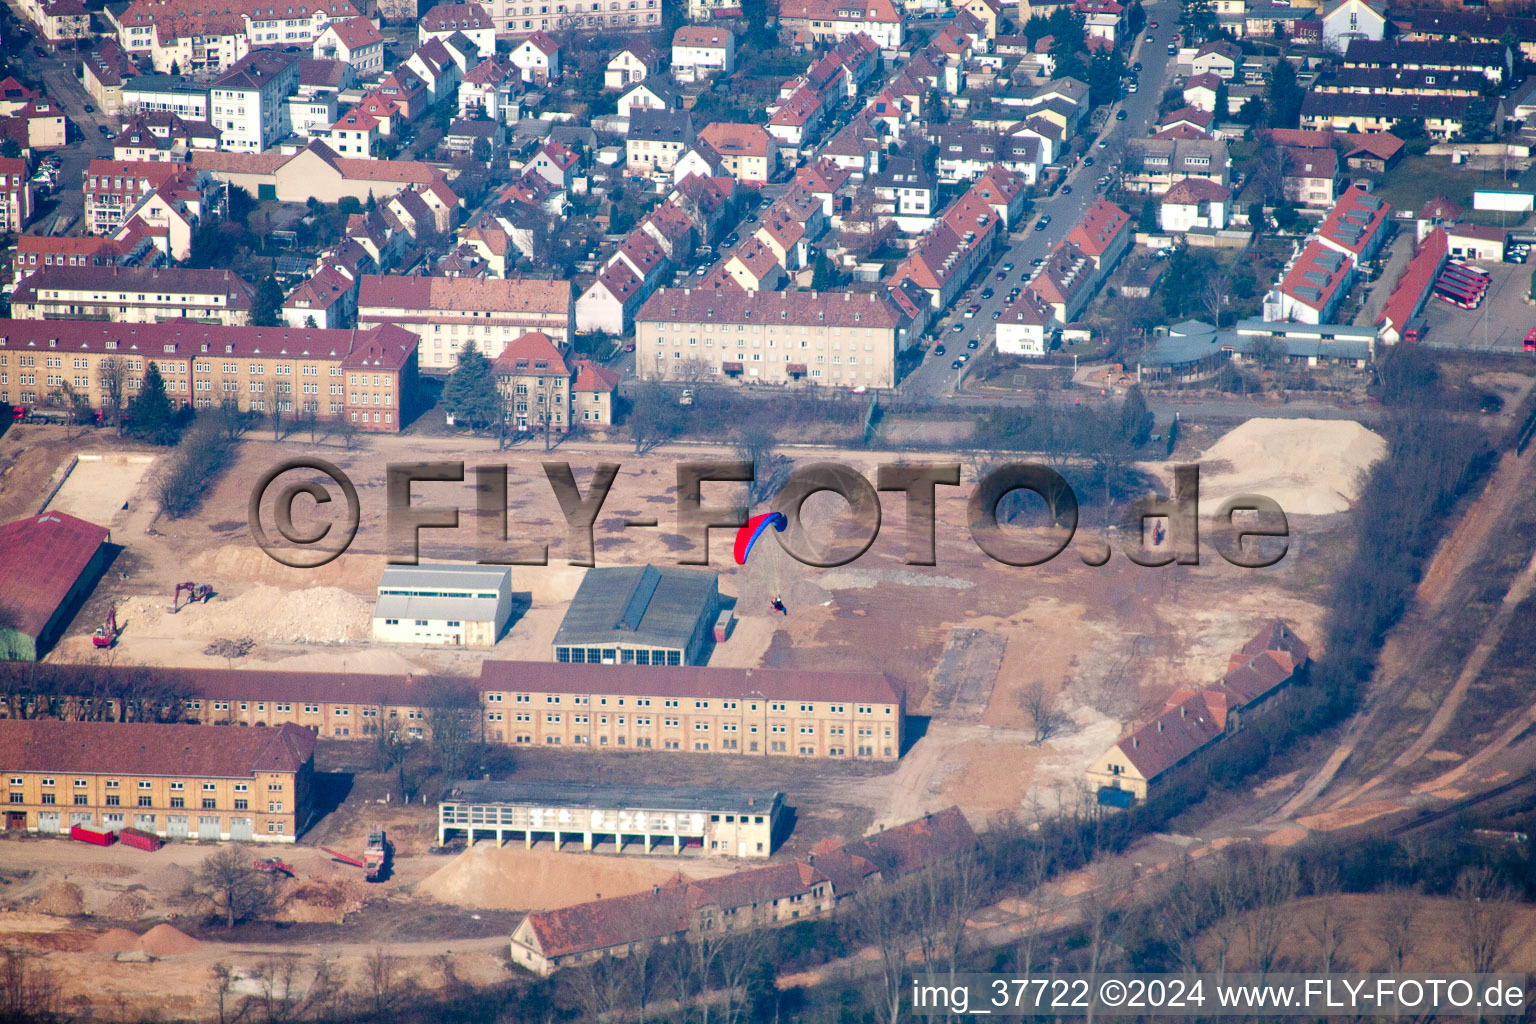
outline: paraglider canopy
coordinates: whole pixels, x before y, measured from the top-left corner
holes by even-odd
[[[739,566],[745,564],[759,536],[771,527],[777,532],[783,532],[787,526],[787,518],[778,512],[769,512],[750,518],[737,534],[734,546],[734,559]]]

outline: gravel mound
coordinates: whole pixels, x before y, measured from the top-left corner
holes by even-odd
[[[78,916],[84,914],[84,903],[82,889],[72,882],[56,881],[48,885],[33,909],[39,913],[55,916]]]
[[[125,892],[117,895],[105,905],[104,911],[106,916],[120,920],[136,920],[142,917],[147,907],[146,901],[136,893]]]

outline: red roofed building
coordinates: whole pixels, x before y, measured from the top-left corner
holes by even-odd
[[[1295,259],[1279,283],[1264,299],[1264,319],[1271,321],[1294,321],[1313,324],[1329,323],[1353,281],[1356,271],[1354,261],[1344,253],[1313,238]]]
[[[0,765],[10,782],[4,822],[6,831],[64,835],[76,824],[116,831],[128,827],[165,837],[266,842],[293,842],[310,817],[313,795],[315,733],[294,723],[268,729],[223,729],[205,725],[43,720],[0,720]],[[134,781],[119,785],[124,776]]]
[[[1129,213],[1117,205],[1101,199],[1087,209],[1075,227],[1065,237],[1092,261],[1100,278],[1106,276],[1133,243],[1134,229]]]
[[[1087,770],[1088,783],[1100,791],[1100,802],[1124,806],[1119,801],[1106,798],[1105,791],[1123,791],[1142,801],[1172,787],[1199,757],[1241,726],[1245,717],[1266,713],[1288,685],[1304,680],[1310,664],[1308,649],[1281,620],[1273,620],[1230,659],[1228,671],[1215,685],[1197,690],[1186,688],[1174,692],[1158,716],[1129,732]]]
[[[5,659],[36,661],[58,641],[81,605],[89,595],[111,557],[108,529],[61,512],[47,512],[0,526],[0,617],[0,649]]]
[[[533,332],[521,336],[510,343],[493,362],[492,371],[509,412],[508,426],[520,433],[566,433],[571,423],[570,372],[554,343],[543,333]]]
[[[611,426],[614,421],[613,413],[614,399],[620,379],[618,374],[588,360],[577,360],[575,377],[571,387],[572,426]]]
[[[1416,340],[1413,323],[1429,297],[1434,283],[1448,259],[1448,243],[1445,228],[1433,227],[1397,282],[1384,310],[1377,322],[1381,340],[1389,345],[1406,340]]]
[[[150,361],[158,366],[173,404],[213,409],[227,395],[235,397],[242,411],[316,412],[321,418],[344,417],[366,431],[398,432],[415,398],[417,347],[415,335],[391,323],[354,331],[217,325],[188,320],[142,323],[60,320],[0,320],[0,357],[12,366],[45,350],[68,358],[74,374],[86,383],[77,388],[95,410],[107,407],[100,380],[104,360],[127,360],[129,376],[127,394],[132,398]],[[31,406],[50,393],[40,372],[32,383],[15,374],[13,385],[0,385],[0,401]],[[340,395],[320,382],[318,393],[299,390],[304,379],[343,385]]]
[[[1392,210],[1389,204],[1356,183],[1347,189],[1323,221],[1316,234],[1318,241],[1345,254],[1357,263],[1373,259],[1384,243]]]
[[[953,807],[842,846],[824,840],[804,859],[706,879],[685,880],[681,875],[646,892],[528,914],[514,931],[511,940],[512,959],[537,974],[547,975],[559,969],[682,939],[685,935],[727,933],[734,930],[777,926],[826,914],[869,884],[890,882],[972,854],[978,838],[959,810]]]

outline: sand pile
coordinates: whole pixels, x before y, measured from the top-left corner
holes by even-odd
[[[283,908],[283,917],[298,922],[312,922],[333,921],[360,910],[366,901],[367,891],[364,884],[351,879],[334,881],[306,879],[289,892]]]
[[[56,881],[48,885],[33,909],[40,913],[56,916],[77,916],[84,913],[84,902],[81,888],[73,883],[61,881]]]
[[[1212,515],[1224,500],[1237,494],[1254,493],[1274,499],[1287,514],[1324,515],[1347,511],[1358,495],[1365,472],[1386,453],[1386,440],[1363,426],[1350,420],[1276,419],[1253,419],[1230,431],[1200,456],[1200,506],[1203,515]],[[1154,467],[1169,488],[1173,477],[1169,465]]]
[[[125,951],[138,949],[139,937],[134,932],[121,928],[113,928],[99,935],[94,944],[94,949],[99,952],[119,953]]]
[[[521,845],[500,847],[488,842],[475,845],[454,858],[423,881],[419,891],[440,902],[481,908],[530,910],[554,908],[597,899],[638,892],[665,882],[677,872],[678,864],[543,850],[525,850]]]
[[[244,636],[284,643],[343,644],[367,639],[371,629],[372,603],[337,587],[315,587],[290,591],[263,584],[233,595],[217,593],[210,602],[185,605],[173,618],[167,611],[169,602],[161,598],[134,598],[119,608],[119,616],[150,637],[173,629],[180,634],[231,637]]]
[[[152,928],[139,939],[138,948],[154,956],[166,956],[195,952],[203,943],[168,924],[162,923]]]

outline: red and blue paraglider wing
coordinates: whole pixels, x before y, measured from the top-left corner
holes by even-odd
[[[734,546],[734,555],[737,565],[745,565],[748,557],[759,536],[771,527],[777,532],[783,532],[787,526],[787,518],[778,512],[770,512],[753,517],[738,531]]]

